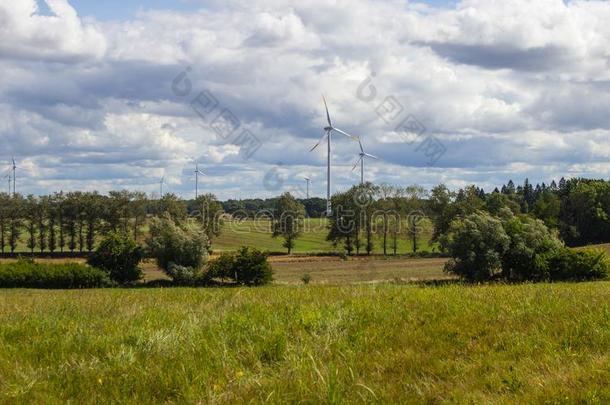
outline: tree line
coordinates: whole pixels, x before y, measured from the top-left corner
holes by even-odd
[[[347,253],[371,253],[378,239],[385,254],[396,253],[399,239],[406,237],[414,252],[418,251],[424,224],[432,223],[432,242],[437,242],[448,230],[452,221],[479,211],[485,211],[496,216],[505,207],[516,215],[526,215],[540,220],[570,246],[610,242],[610,181],[576,178],[562,179],[557,183],[532,185],[527,179],[517,187],[512,180],[488,193],[475,185],[452,191],[444,185],[439,185],[428,191],[419,186],[399,187],[386,184],[376,185],[367,183],[336,194],[332,197],[333,215],[329,218],[327,239],[337,245],[341,245]],[[41,196],[30,196],[0,194],[0,249],[2,253],[16,251],[20,243],[24,243],[30,252],[92,252],[100,235],[112,231],[121,231],[129,234],[136,240],[141,240],[148,217],[169,213],[176,221],[194,219],[200,222],[211,241],[221,232],[222,213],[242,218],[254,218],[262,212],[268,213],[272,220],[272,236],[285,238],[285,247],[291,252],[303,230],[302,219],[309,217],[318,218],[324,216],[325,200],[318,198],[298,199],[287,193],[277,198],[218,201],[213,194],[202,195],[196,200],[183,200],[173,194],[166,194],[160,199],[151,200],[142,192],[114,191],[104,195],[94,192],[62,192]]]

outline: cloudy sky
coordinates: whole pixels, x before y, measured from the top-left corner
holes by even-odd
[[[313,0],[305,2],[273,0],[110,0],[0,0],[0,176],[14,154],[18,164],[17,191],[36,194],[58,190],[129,189],[158,193],[160,177],[167,179],[165,189],[190,198],[194,193],[194,159],[208,176],[201,178],[200,188],[224,198],[278,195],[282,191],[300,192],[304,175],[313,178],[313,195],[325,195],[325,147],[308,152],[321,136],[326,122],[321,96],[326,95],[334,125],[361,137],[365,149],[381,159],[367,161],[366,180],[404,185],[417,183],[428,187],[442,182],[453,188],[475,183],[490,189],[511,179],[545,181],[563,176],[610,177],[610,2],[546,0],[381,1],[377,0]],[[359,145],[337,134],[333,136],[334,192],[359,182],[359,170],[352,171]]]

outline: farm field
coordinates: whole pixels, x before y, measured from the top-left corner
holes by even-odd
[[[214,239],[213,248],[217,251],[232,251],[237,249],[241,246],[249,246],[272,252],[286,252],[286,249],[282,246],[283,238],[272,238],[271,222],[267,220],[234,220],[225,223],[220,236]],[[294,253],[314,253],[343,251],[343,246],[334,247],[326,238],[328,232],[326,219],[306,219],[306,225],[303,233],[296,242]],[[418,239],[418,251],[432,251],[435,247],[430,243],[431,233],[431,225],[428,220],[423,220],[421,234]],[[412,253],[412,242],[407,240],[406,229],[402,229],[401,233],[397,241],[397,253]],[[27,235],[23,234],[17,246],[16,252],[29,252],[26,241]],[[374,235],[374,248],[373,253],[383,253],[381,235]],[[141,236],[139,242],[144,243],[145,236],[148,232],[148,226],[144,225],[141,229]],[[388,235],[387,252],[392,254],[391,239]],[[97,239],[104,235],[100,233]],[[40,251],[35,248],[35,252]]]
[[[250,220],[243,221],[235,221],[225,224],[222,234],[214,240],[214,249],[223,251],[236,249],[243,245],[250,246],[273,252],[286,252],[286,249],[282,246],[283,238],[272,238],[271,233],[271,221],[263,220],[258,221]],[[307,219],[304,233],[296,242],[295,253],[331,252],[342,250],[342,246],[334,247],[326,238],[328,231],[326,224],[326,219]],[[431,251],[433,247],[429,243],[431,235],[431,225],[426,221],[422,226],[422,232],[418,242],[418,250]],[[412,252],[411,242],[406,237],[406,232],[403,228],[397,244],[397,253],[404,253]],[[374,238],[374,248],[373,253],[383,253],[381,237],[377,234]],[[390,239],[388,239],[388,253],[392,252]]]
[[[203,402],[207,403],[264,402],[281,403],[296,402],[319,403],[363,402],[574,403],[607,403],[610,399],[610,281],[597,283],[427,287],[391,284],[339,286],[274,286],[258,288],[215,289],[121,289],[70,291],[0,290],[0,402],[13,403]]]
[[[441,258],[420,258],[367,256],[351,257],[347,260],[343,260],[338,257],[319,256],[270,256],[269,260],[274,271],[274,284],[301,284],[303,275],[310,274],[312,284],[338,284],[387,281],[399,281],[444,280],[452,277],[443,272],[443,266],[447,259]],[[141,263],[145,281],[168,278],[151,259]],[[36,261],[54,262],[58,263],[71,262],[84,263],[85,259],[36,259]],[[0,262],[7,261],[15,261],[12,259],[0,259]]]

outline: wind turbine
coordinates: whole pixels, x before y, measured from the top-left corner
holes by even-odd
[[[379,159],[376,156],[366,153],[360,140],[361,139],[358,140],[361,152],[359,154],[359,158],[357,162],[355,164],[352,170],[353,171],[355,170],[359,163],[360,163],[361,169],[361,184],[364,184],[364,163],[365,157],[369,157],[375,159]]]
[[[327,104],[324,96],[322,96],[325,107],[328,126],[324,128],[325,133],[323,136],[314,147],[310,149],[310,152],[316,149],[322,142],[326,137],[327,141],[327,205],[326,214],[328,218],[332,215],[331,198],[331,140],[333,131],[337,132],[353,140],[359,140],[359,138],[355,136],[349,134],[337,128],[333,127],[329,113]]]
[[[309,189],[311,181],[311,179],[307,177],[304,177],[304,178],[306,181],[306,198],[309,199]]]
[[[206,174],[199,169],[199,164],[200,163],[196,162],[196,166],[194,171],[195,175],[195,199],[199,198],[198,197],[198,181],[199,175],[207,176],[206,175]]]
[[[160,181],[159,183],[160,185],[160,199],[164,198],[163,197],[163,186],[165,182],[165,176],[163,176]]]
[[[12,178],[13,186],[13,197],[15,197],[16,193],[16,168],[17,168],[14,157],[13,155],[12,160],[12,170],[13,174]],[[9,191],[10,193],[10,190]]]

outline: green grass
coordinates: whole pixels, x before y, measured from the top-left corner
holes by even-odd
[[[267,220],[242,220],[235,220],[226,223],[222,230],[221,235],[214,240],[214,250],[223,251],[233,251],[242,246],[250,246],[273,252],[286,252],[286,249],[282,246],[283,238],[272,238],[271,233],[271,223]],[[313,253],[343,251],[343,246],[334,247],[331,242],[325,241],[328,232],[326,219],[313,218],[315,219],[306,219],[306,229],[296,242],[295,253]],[[423,221],[422,226],[422,232],[418,242],[418,251],[430,251],[434,248],[430,243],[432,228],[429,221]],[[407,253],[412,252],[411,241],[406,238],[406,230],[402,229],[401,234],[398,239],[397,253]],[[29,252],[27,245],[28,234],[24,230],[17,246],[16,252]],[[382,239],[380,235],[374,235],[374,253],[383,253],[382,244]],[[142,225],[141,232],[142,243],[149,229],[147,225]],[[387,249],[388,253],[392,253],[391,240],[388,235]],[[66,246],[63,251],[70,252]],[[98,240],[102,235],[98,233]],[[38,252],[38,247],[33,251]]]
[[[213,246],[215,250],[235,250],[241,246],[251,246],[274,252],[286,252],[286,249],[282,246],[283,238],[272,238],[271,233],[271,225],[269,221],[261,220],[256,222],[252,220],[243,221],[234,221],[226,224],[220,236],[214,240]],[[326,219],[307,219],[305,230],[296,242],[295,253],[343,251],[343,246],[334,247],[331,242],[326,241],[328,230],[326,226]],[[423,227],[423,232],[419,239],[419,250],[433,250],[429,242],[431,235],[431,225],[427,222]],[[397,247],[397,253],[403,253],[412,252],[411,242],[407,240],[404,228],[399,237]],[[381,235],[374,235],[374,253],[383,253]],[[392,254],[391,241],[388,236],[387,249]]]
[[[512,403],[608,403],[610,399],[610,282],[467,287],[463,286],[427,287],[385,284],[333,287],[325,286],[218,289],[181,289],[64,291],[0,290],[0,402],[17,403],[201,402],[205,403],[272,402],[339,403],[368,402],[395,403],[425,402]]]

